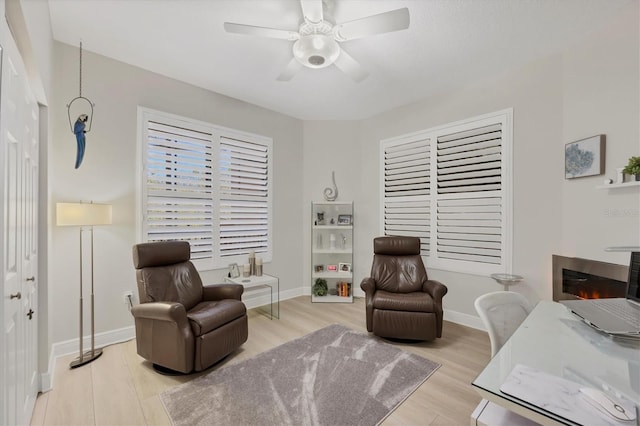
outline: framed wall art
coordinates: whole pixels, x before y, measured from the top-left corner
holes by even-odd
[[[570,143],[565,145],[565,178],[570,179],[589,176],[602,175],[605,171],[605,135],[597,135]]]

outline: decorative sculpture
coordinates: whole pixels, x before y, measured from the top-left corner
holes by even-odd
[[[81,114],[76,121],[73,130],[75,134],[77,143],[77,154],[76,159],[75,168],[78,169],[82,162],[84,154],[85,148],[85,129],[88,118],[87,114]]]
[[[338,195],[338,189],[335,182],[335,173],[336,172],[332,171],[332,178],[333,188],[328,187],[324,189],[324,197],[326,201],[334,201],[337,199]]]
[[[71,100],[70,104],[67,104],[69,124],[72,132],[75,135],[77,144],[77,152],[75,165],[75,169],[78,169],[82,163],[85,151],[86,143],[86,139],[85,134],[91,130],[91,125],[93,117],[93,110],[94,104],[88,99],[82,96],[82,43],[80,43],[79,76],[79,96]],[[72,124],[71,115],[72,117],[72,107],[75,103],[73,116],[79,112],[81,113],[76,116],[78,117],[74,124]]]

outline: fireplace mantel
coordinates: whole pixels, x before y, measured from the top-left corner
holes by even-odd
[[[563,269],[584,273],[615,280],[621,281],[626,283],[628,278],[628,266],[603,262],[581,258],[574,258],[557,255],[553,255],[552,262],[553,301],[572,299],[577,299],[578,297],[572,294],[563,292]]]

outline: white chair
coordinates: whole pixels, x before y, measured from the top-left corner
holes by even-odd
[[[488,331],[491,345],[491,357],[495,356],[498,351],[520,325],[532,310],[532,307],[526,298],[519,293],[508,291],[498,291],[483,295],[477,298],[474,303],[475,308]]]
[[[500,349],[531,311],[532,307],[526,298],[519,293],[508,291],[497,291],[478,297],[474,303],[475,308],[479,315],[489,334],[491,346],[491,355],[493,358]],[[471,426],[527,426],[538,424],[487,400],[483,399],[471,415]]]

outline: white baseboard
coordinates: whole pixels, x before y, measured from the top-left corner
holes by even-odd
[[[56,359],[59,357],[79,352],[78,339],[72,339],[66,341],[55,343],[52,345],[47,372],[41,373],[40,378],[40,392],[47,392],[53,388]],[[131,326],[96,334],[95,337],[95,346],[99,348],[118,343],[130,340],[135,338],[135,326]],[[479,317],[450,310],[445,310],[444,314],[445,320],[473,328],[485,331],[485,327]],[[247,297],[243,299],[248,310],[249,309],[267,305],[271,302],[271,295],[267,292],[258,294],[252,297]],[[280,292],[280,301],[286,300],[305,295],[310,296],[310,287],[301,287]],[[83,340],[83,347],[85,351],[90,347],[90,336],[85,336]],[[274,304],[278,298],[274,293]],[[365,314],[363,310],[363,319]]]
[[[55,367],[57,358],[71,354],[79,354],[79,342],[77,338],[52,344],[49,360],[48,371],[40,375],[40,392],[46,392],[52,389],[54,384]],[[105,332],[99,333],[95,335],[95,348],[101,348],[114,344],[130,340],[135,337],[135,326],[131,326]],[[86,352],[91,346],[91,341],[90,336],[84,336],[83,341],[83,350]]]
[[[484,325],[479,317],[455,311],[444,309],[444,318],[445,320],[483,331],[486,331]]]

